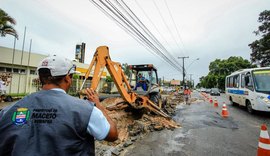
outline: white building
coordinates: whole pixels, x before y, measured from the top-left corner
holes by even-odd
[[[47,56],[42,54],[30,53],[26,51],[22,53],[22,51],[21,50],[17,50],[13,51],[13,49],[0,46],[0,77],[7,77],[8,74],[12,77],[7,81],[11,81],[7,87],[7,93],[10,94],[30,93],[35,92],[38,90],[38,85],[37,87],[33,80],[38,78],[36,71],[37,66],[40,61]],[[74,63],[77,67],[77,72],[78,70],[81,74],[80,75],[82,80],[89,66],[89,64],[85,64],[74,61]],[[77,90],[78,89],[82,81],[77,80],[75,85]],[[106,76],[107,74],[107,70],[101,75]],[[101,88],[103,84],[103,82],[102,81],[100,86]]]

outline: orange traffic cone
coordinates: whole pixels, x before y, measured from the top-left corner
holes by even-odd
[[[270,156],[270,140],[266,125],[264,123],[261,127],[260,136],[258,145],[257,156]]]
[[[211,97],[210,98],[209,102],[212,103],[213,103],[213,101]]]
[[[214,107],[218,107],[218,102],[215,98],[214,103]]]
[[[223,102],[222,113],[222,117],[227,118],[229,115],[226,104],[224,103]]]

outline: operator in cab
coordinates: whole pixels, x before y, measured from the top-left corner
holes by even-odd
[[[138,75],[138,78],[137,83],[135,89],[136,91],[138,87],[142,87],[142,88],[145,92],[147,89],[146,78],[143,76],[142,75],[140,72]]]

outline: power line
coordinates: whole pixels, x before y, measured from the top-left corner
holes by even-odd
[[[169,8],[166,0],[164,0],[166,6],[172,20],[175,28],[177,32],[178,38],[179,38],[181,43],[182,43],[184,51],[186,51],[182,38],[180,34],[177,26],[171,12]]]
[[[162,53],[159,49],[157,49],[149,39],[138,30],[139,29],[135,27],[134,24],[133,24],[128,20],[126,19],[128,18],[124,17],[122,13],[120,12],[119,11],[116,7],[112,5],[112,3],[106,0],[118,13],[120,13],[123,18],[125,18],[125,20],[129,21],[128,22],[132,27],[133,28],[139,33],[136,34],[141,35],[142,35],[141,38],[142,36],[149,45],[150,43],[152,47],[158,54],[159,55],[164,58],[164,57],[165,56],[165,58],[165,59],[169,61],[171,65],[171,62],[170,61],[167,57],[167,56]],[[136,23],[139,27],[140,26],[135,20],[133,17],[131,17],[129,13],[121,6],[124,11],[130,16],[133,21],[135,21],[135,25]],[[120,6],[120,3],[116,0],[116,3],[117,1]],[[143,29],[146,33],[148,31],[146,31]],[[125,5],[127,6],[126,3]],[[149,37],[149,32],[148,35]],[[161,55],[164,55],[164,56],[163,56]],[[153,41],[153,38],[152,39]]]
[[[177,47],[178,47],[180,51],[184,56],[184,54],[179,45],[174,36],[166,22],[164,18],[161,13],[161,12],[156,3],[155,0],[152,0],[161,18],[164,24],[168,30]]]
[[[123,29],[126,33],[130,34],[132,38],[133,38],[143,46],[150,52],[153,54],[156,54],[154,53],[150,50],[151,48],[147,45],[144,44],[142,39],[137,37],[135,33],[134,35],[134,32],[130,31],[126,26],[121,23],[115,18],[112,15],[105,11],[106,10],[102,8],[99,4],[94,1],[92,1],[93,4],[96,5],[97,8],[103,12],[106,16],[110,18]],[[90,0],[89,1],[91,2]]]
[[[180,66],[181,66],[167,50],[158,40],[146,26],[141,21],[138,17],[126,4],[123,0],[121,0],[124,5],[131,13],[135,18],[134,18],[122,7],[120,3],[118,3],[130,17],[131,18],[135,21],[138,26],[151,38],[159,47],[160,48],[171,58],[171,60],[175,61],[175,63],[179,65]],[[117,0],[115,1],[119,2]]]
[[[144,15],[150,22],[154,27],[155,29],[161,37],[166,43],[168,46],[169,47],[172,49],[172,47],[170,47],[170,45],[163,35],[162,36],[162,32],[161,34],[157,27],[151,19],[146,13],[145,11],[137,1],[138,0],[135,0],[135,1],[138,6],[142,11]]]
[[[128,18],[123,15],[124,14],[120,12],[119,9],[116,8],[111,2],[106,0],[111,7],[125,19],[123,20],[126,20],[129,25],[130,23],[131,28],[136,31],[134,32],[141,37],[143,37],[144,41],[152,46],[150,47],[152,48],[156,51],[159,56],[160,54],[162,58],[163,57],[165,56],[162,56],[163,53],[156,47],[154,45],[142,32],[140,32],[138,28],[129,20],[128,19]],[[165,57],[165,59],[169,61],[170,61],[166,56]],[[133,19],[134,22],[134,18],[130,18]],[[123,6],[122,9],[124,9]],[[126,10],[125,11],[127,14]],[[138,26],[138,23],[137,24]]]
[[[97,7],[108,17],[112,19],[123,29],[140,43],[152,50],[155,54],[162,58],[168,63],[176,69],[176,70],[181,71],[181,69],[177,63],[174,63],[177,61],[172,61],[165,55],[163,50],[166,48],[163,48],[162,44],[158,44],[161,42],[157,42],[156,38],[152,36],[151,37],[151,32],[147,29],[145,29],[144,25],[130,8],[122,1],[123,5],[120,4],[117,0],[115,1],[120,8],[118,8],[110,1],[106,0],[106,4],[104,1],[100,0],[99,1],[101,4],[98,3],[93,0],[92,1],[88,0],[91,2]],[[120,11],[123,10],[127,14],[128,14],[128,17],[125,16],[123,12]],[[144,31],[144,33],[141,32],[140,29]],[[129,9],[130,13],[128,13]],[[136,27],[136,26],[136,25],[140,27]],[[150,39],[148,38],[150,35]],[[100,6],[103,5],[104,7]],[[158,47],[156,45],[157,43]],[[166,54],[166,49],[165,52]]]

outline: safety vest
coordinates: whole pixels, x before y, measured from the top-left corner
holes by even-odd
[[[12,106],[2,117],[0,114],[0,155],[15,155],[13,156],[22,155],[27,155],[32,156],[37,155],[56,156],[61,155],[68,156],[91,155],[95,155],[94,139],[91,135],[87,133],[87,127],[93,107],[93,105],[88,101],[72,97],[62,92],[51,90],[44,90],[27,96]]]
[[[184,90],[184,95],[190,95],[191,93],[191,91],[189,90]]]

